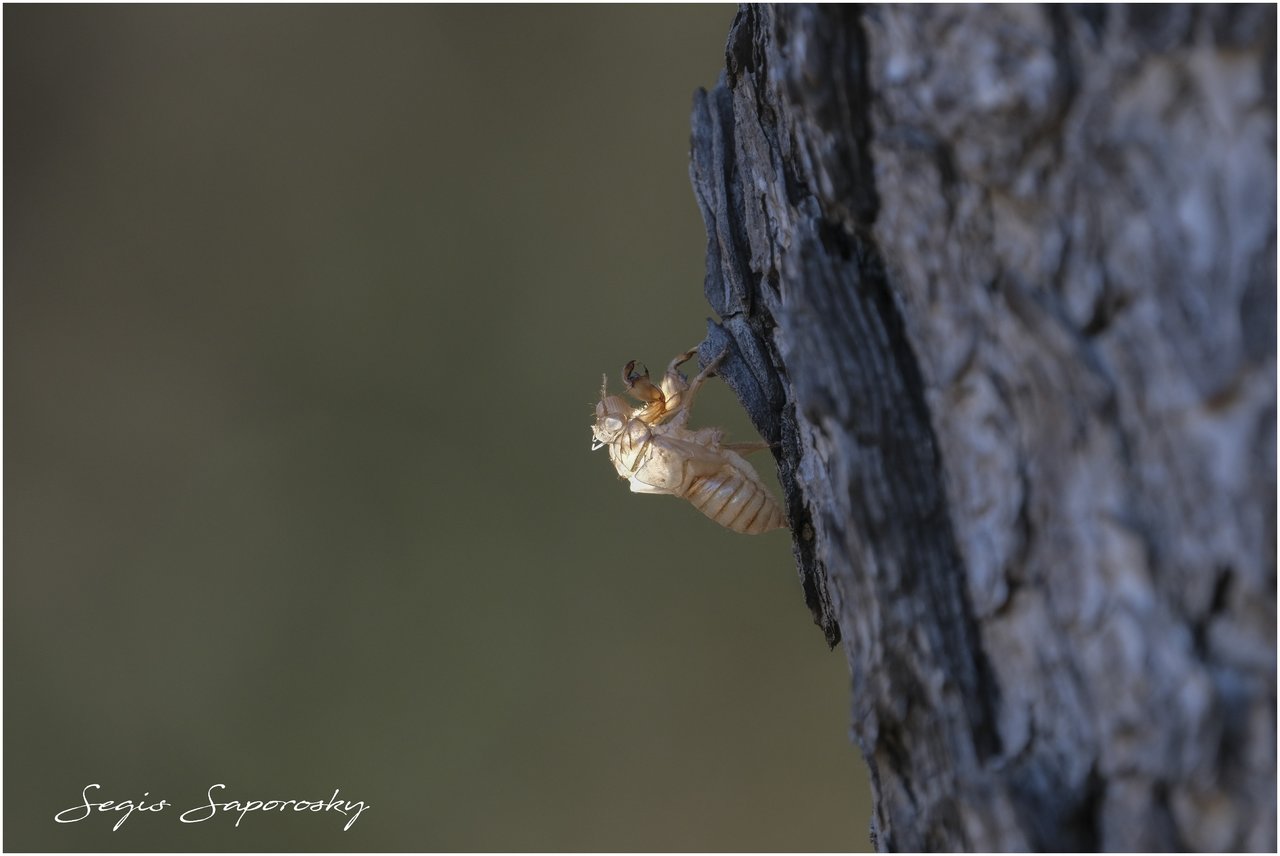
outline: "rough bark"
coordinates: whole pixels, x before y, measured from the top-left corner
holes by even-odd
[[[692,179],[709,231],[706,295],[716,314],[700,358],[733,348],[724,373],[764,437],[774,441],[805,599],[832,646],[841,641],[852,673],[852,732],[870,767],[876,804],[871,835],[879,849],[1274,849],[1276,828],[1275,7],[744,7],[732,27],[720,85],[694,99]]]

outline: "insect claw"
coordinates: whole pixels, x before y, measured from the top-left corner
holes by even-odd
[[[639,363],[644,373],[634,371],[638,361],[632,360],[625,365],[623,372],[623,378],[624,382],[629,389],[635,385],[640,380],[649,378],[649,371],[643,363]]]
[[[631,395],[638,399],[650,404],[657,402],[661,404],[666,400],[661,390],[650,381],[648,368],[634,359],[626,364],[623,369],[623,379]],[[636,371],[637,363],[643,369],[643,373]]]

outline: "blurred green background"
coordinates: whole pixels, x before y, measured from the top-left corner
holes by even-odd
[[[733,7],[33,7],[4,7],[5,850],[806,850],[866,848],[869,802],[862,762],[848,742],[847,668],[809,621],[785,535],[736,536],[674,498],[631,496],[588,437],[600,376],[637,357],[656,369],[704,336],[704,231],[687,178],[690,95],[717,77]],[[179,824],[215,782],[228,784],[220,799],[326,799],[335,788],[372,806],[347,833],[336,814],[262,815]],[[114,813],[63,826],[52,819],[94,781],[102,799],[169,799],[174,809],[131,818],[113,834]],[[693,419],[751,437],[730,392],[713,382]]]

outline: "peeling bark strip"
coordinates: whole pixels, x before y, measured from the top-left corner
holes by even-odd
[[[871,769],[876,801],[872,835],[880,849],[1274,849],[1276,824],[1275,7],[744,7],[732,26],[721,83],[695,97],[691,175],[709,233],[706,296],[721,321],[711,323],[700,361],[733,349],[722,373],[776,453],[805,599],[832,646],[842,640],[853,678],[853,733]]]

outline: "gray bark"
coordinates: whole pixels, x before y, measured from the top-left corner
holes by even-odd
[[[776,452],[805,599],[830,644],[842,643],[852,674],[852,732],[871,770],[875,804],[871,835],[879,849],[1272,849],[1276,847],[1275,7],[745,7],[732,25],[721,83],[694,100],[692,181],[709,230],[706,296],[716,313],[700,361],[732,348],[722,373]]]

